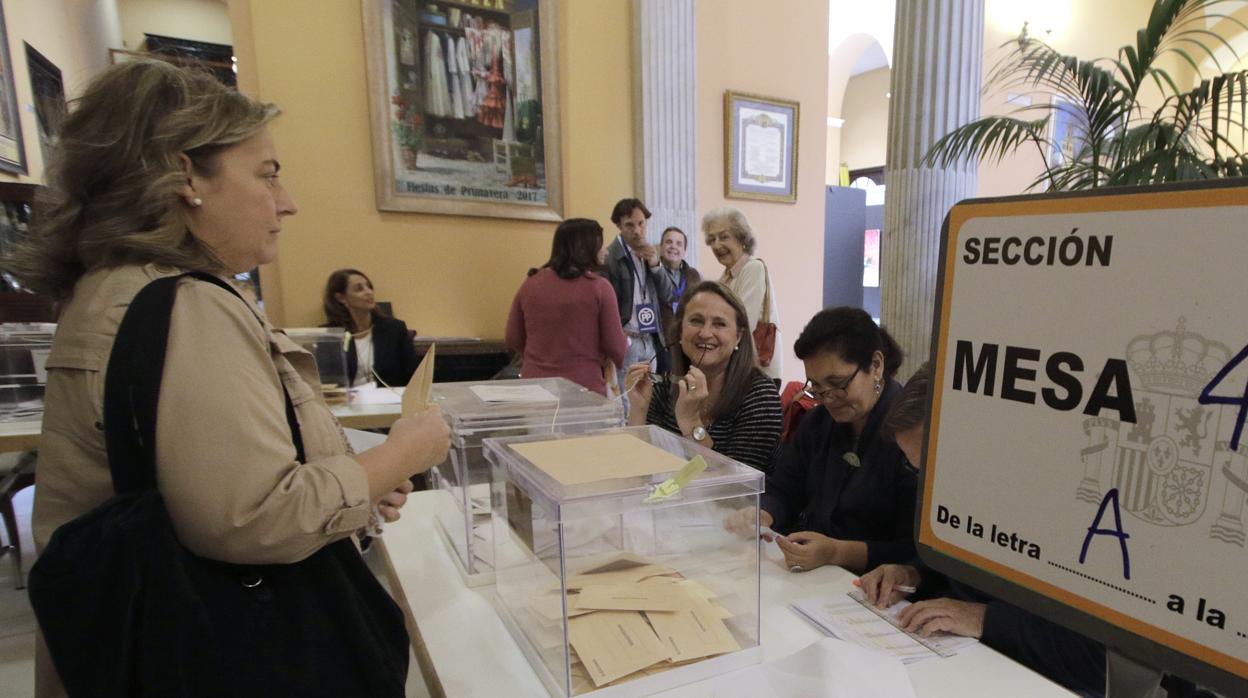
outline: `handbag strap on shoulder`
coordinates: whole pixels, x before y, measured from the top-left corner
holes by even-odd
[[[156,487],[156,427],[158,402],[165,361],[173,307],[179,282],[186,276],[213,284],[230,292],[242,302],[246,302],[232,286],[217,277],[201,272],[189,272],[155,279],[141,289],[131,302],[119,326],[107,367],[103,405],[105,440],[114,489],[118,493],[142,491]],[[292,400],[283,385],[287,419],[299,462],[306,462],[302,438]]]
[[[761,258],[755,257],[764,267],[764,277],[765,289],[762,312],[760,317],[760,321],[765,324],[770,323],[771,307],[771,286],[769,278],[769,273],[766,265]]]

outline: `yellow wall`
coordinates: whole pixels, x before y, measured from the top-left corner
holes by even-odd
[[[821,308],[822,297],[828,48],[828,5],[826,0],[797,0],[768,4],[764,13],[753,0],[719,0],[697,4],[698,154],[698,205],[700,213],[728,204],[744,211],[758,239],[757,254],[767,262],[780,307],[785,380],[802,380],[803,368],[792,353],[792,345],[806,322]],[[723,188],[724,165],[723,94],[727,89],[799,101],[802,110],[800,118],[797,203],[791,204],[725,199]],[[708,278],[717,278],[723,271],[699,236],[701,272]]]
[[[225,0],[115,0],[121,19],[124,47],[129,50],[139,50],[143,43],[145,33],[227,45],[232,44],[232,33]],[[305,12],[310,10],[310,6],[305,2]]]
[[[890,78],[891,72],[889,68],[880,68],[852,77],[848,82],[842,103],[841,116],[845,121],[841,129],[840,161],[846,163],[850,170],[883,166],[886,158],[888,127]]]
[[[27,42],[60,69],[67,98],[72,99],[91,77],[108,65],[108,48],[120,40],[115,0],[4,0],[3,5],[13,80],[25,149],[28,174],[23,177],[0,172],[0,178],[10,181],[41,183],[43,175],[43,160],[39,144],[36,117],[30,108],[32,97],[24,43]]]
[[[285,109],[273,128],[283,165],[282,176],[301,209],[284,227],[278,260],[265,283],[266,296],[279,303],[268,308],[275,322],[292,326],[322,323],[320,296],[326,276],[337,267],[356,266],[370,275],[382,300],[392,301],[395,314],[424,335],[501,337],[512,298],[528,269],[546,260],[555,224],[479,218],[378,212],[375,205],[361,2],[323,2],[311,13],[305,0],[231,0],[234,34],[250,46],[238,46],[241,84]],[[558,2],[558,54],[563,148],[565,216],[593,217],[604,223],[608,241],[616,232],[608,219],[614,202],[633,193],[631,7],[628,0]]]

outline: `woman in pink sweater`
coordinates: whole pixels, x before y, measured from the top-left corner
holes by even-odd
[[[561,376],[606,396],[603,366],[608,359],[618,366],[623,360],[627,344],[620,319],[614,291],[608,281],[599,274],[604,252],[602,227],[592,219],[575,218],[562,222],[555,232],[550,259],[539,269],[532,269],[515,296],[506,328],[505,345],[523,356],[522,377],[529,378]]]

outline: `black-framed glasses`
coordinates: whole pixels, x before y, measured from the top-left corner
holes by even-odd
[[[846,394],[853,381],[862,369],[859,365],[852,374],[838,385],[820,390],[815,389],[812,381],[808,379],[804,386],[802,391],[803,395],[815,400],[820,401],[835,393]]]

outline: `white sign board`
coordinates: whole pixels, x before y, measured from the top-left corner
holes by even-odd
[[[1022,589],[1018,602],[1045,597],[1061,603],[1073,626],[1116,646],[1222,686],[1248,678],[1248,547],[1245,535],[1245,496],[1248,492],[1248,360],[1248,186],[1072,197],[1037,197],[958,204],[948,217],[937,311],[931,427],[927,437],[919,541],[926,559],[1011,583],[999,588]]]

